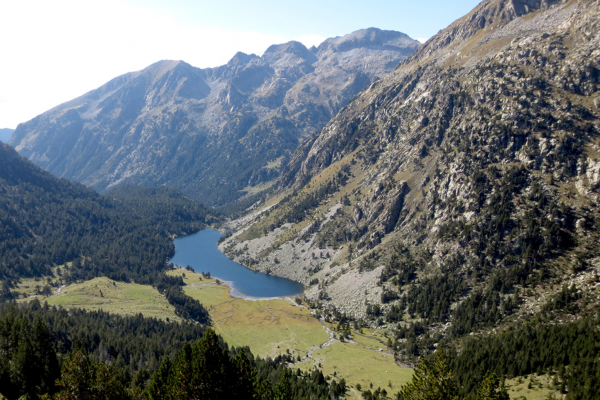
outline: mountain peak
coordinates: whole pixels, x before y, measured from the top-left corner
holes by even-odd
[[[447,49],[455,49],[464,45],[466,41],[473,37],[483,30],[497,29],[505,26],[512,21],[527,14],[540,10],[545,10],[562,3],[567,3],[568,0],[484,0],[469,13],[463,17],[457,20],[445,29],[440,31],[403,62],[405,64],[425,59],[440,51],[440,57],[446,57]],[[541,28],[530,27],[535,31]],[[518,28],[513,26],[513,30]]]
[[[142,73],[150,73],[154,75],[161,75],[168,71],[174,70],[178,67],[183,66],[191,67],[192,66],[180,60],[160,60],[150,65],[139,72]]]
[[[316,56],[301,43],[297,41],[291,41],[289,42],[270,46],[263,55],[263,59],[267,60],[270,63],[276,62],[282,58],[287,55],[291,55],[310,62],[310,63],[318,61],[317,60]]]
[[[377,50],[407,51],[412,53],[419,45],[406,34],[400,32],[389,30],[383,30],[376,28],[368,28],[355,31],[346,35],[325,40],[318,48],[319,54],[329,51],[340,52],[345,52],[357,48],[367,48]]]
[[[253,60],[255,59],[259,59],[258,55],[252,54],[248,54],[241,52],[237,52],[231,59],[227,64],[227,66],[240,66],[248,64]]]
[[[270,64],[276,63],[284,58],[289,59],[290,57],[302,60],[311,64],[318,61],[317,57],[301,43],[294,40],[286,43],[272,45],[266,50],[262,57],[265,60]]]

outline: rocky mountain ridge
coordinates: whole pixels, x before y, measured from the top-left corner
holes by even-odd
[[[230,257],[254,269],[298,280],[307,285],[306,298],[325,309],[332,308],[374,325],[387,326],[397,339],[393,346],[400,358],[421,354],[443,338],[499,329],[512,322],[526,320],[544,311],[564,322],[596,309],[600,292],[600,255],[597,250],[600,215],[598,206],[600,183],[600,2],[589,0],[554,1],[492,0],[482,2],[475,10],[435,36],[396,69],[368,87],[331,119],[319,135],[301,145],[285,169],[278,184],[282,192],[254,212],[252,220],[230,225],[231,234],[219,245]],[[553,306],[562,289],[573,286],[579,295],[569,309]],[[414,333],[407,342],[407,329]]]
[[[324,41],[318,48],[308,49],[297,41],[269,47],[262,57],[238,53],[225,65],[216,68],[198,69],[182,61],[161,61],[143,70],[118,77],[99,88],[19,125],[10,142],[23,155],[57,176],[75,180],[102,191],[123,183],[174,186],[204,203],[219,205],[233,201],[247,193],[252,193],[277,176],[300,141],[317,133],[330,117],[371,81],[389,71],[419,47],[418,42],[401,33],[371,28]]]

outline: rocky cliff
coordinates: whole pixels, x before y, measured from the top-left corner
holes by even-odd
[[[275,178],[300,141],[317,133],[332,116],[355,95],[378,76],[390,71],[419,47],[418,43],[402,33],[371,28],[327,40],[317,48],[308,49],[298,41],[272,46],[261,56],[238,53],[226,65],[209,69],[199,69],[180,61],[161,61],[141,71],[123,75],[76,99],[61,105],[19,126],[11,139],[11,144],[23,155],[57,176],[75,180],[102,191],[123,183],[175,186],[197,199],[213,205],[231,202]]]
[[[485,0],[470,13],[434,37],[389,74],[371,84],[329,121],[319,135],[300,146],[279,180],[280,194],[233,228],[221,247],[233,258],[255,269],[299,280],[308,286],[304,296],[324,309],[331,308],[397,332],[396,338],[402,338],[409,326],[413,333],[411,346],[401,340],[394,345],[400,357],[417,354],[445,337],[458,337],[530,318],[541,310],[551,310],[559,321],[573,319],[597,306],[600,292],[598,243],[600,170],[600,2],[589,0],[553,1]],[[551,307],[564,284],[577,290],[576,312]],[[414,333],[423,340],[416,346]]]

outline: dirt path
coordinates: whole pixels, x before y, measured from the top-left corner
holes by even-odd
[[[328,328],[321,318],[319,322],[329,335],[328,341],[320,345],[315,345],[308,351],[307,355],[300,360],[289,364],[290,365],[296,364],[312,359],[313,352],[320,349],[324,349],[334,343],[336,340],[339,341],[339,339],[334,338],[335,332]],[[345,342],[361,346],[370,351],[381,353],[393,356],[393,353],[388,351],[383,351],[380,349],[374,349],[366,345],[356,341],[349,339],[345,339]],[[387,347],[382,341],[377,338],[373,338],[381,343],[383,347],[387,349]],[[360,334],[354,331],[355,334],[366,338],[369,336],[362,334]]]
[[[67,285],[63,285],[59,287],[54,291],[53,292],[52,294],[54,295],[62,292],[62,289]]]

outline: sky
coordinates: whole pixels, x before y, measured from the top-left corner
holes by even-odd
[[[426,40],[474,8],[481,0],[318,0],[289,1],[277,0],[99,0],[0,0],[0,128],[13,128],[62,103],[82,95],[125,73],[140,70],[157,61],[168,59],[183,60],[194,66],[202,68],[223,65],[238,51],[260,55],[272,44],[298,40],[308,47],[319,44],[328,37],[341,36],[363,28],[374,27],[402,32],[420,41]]]

